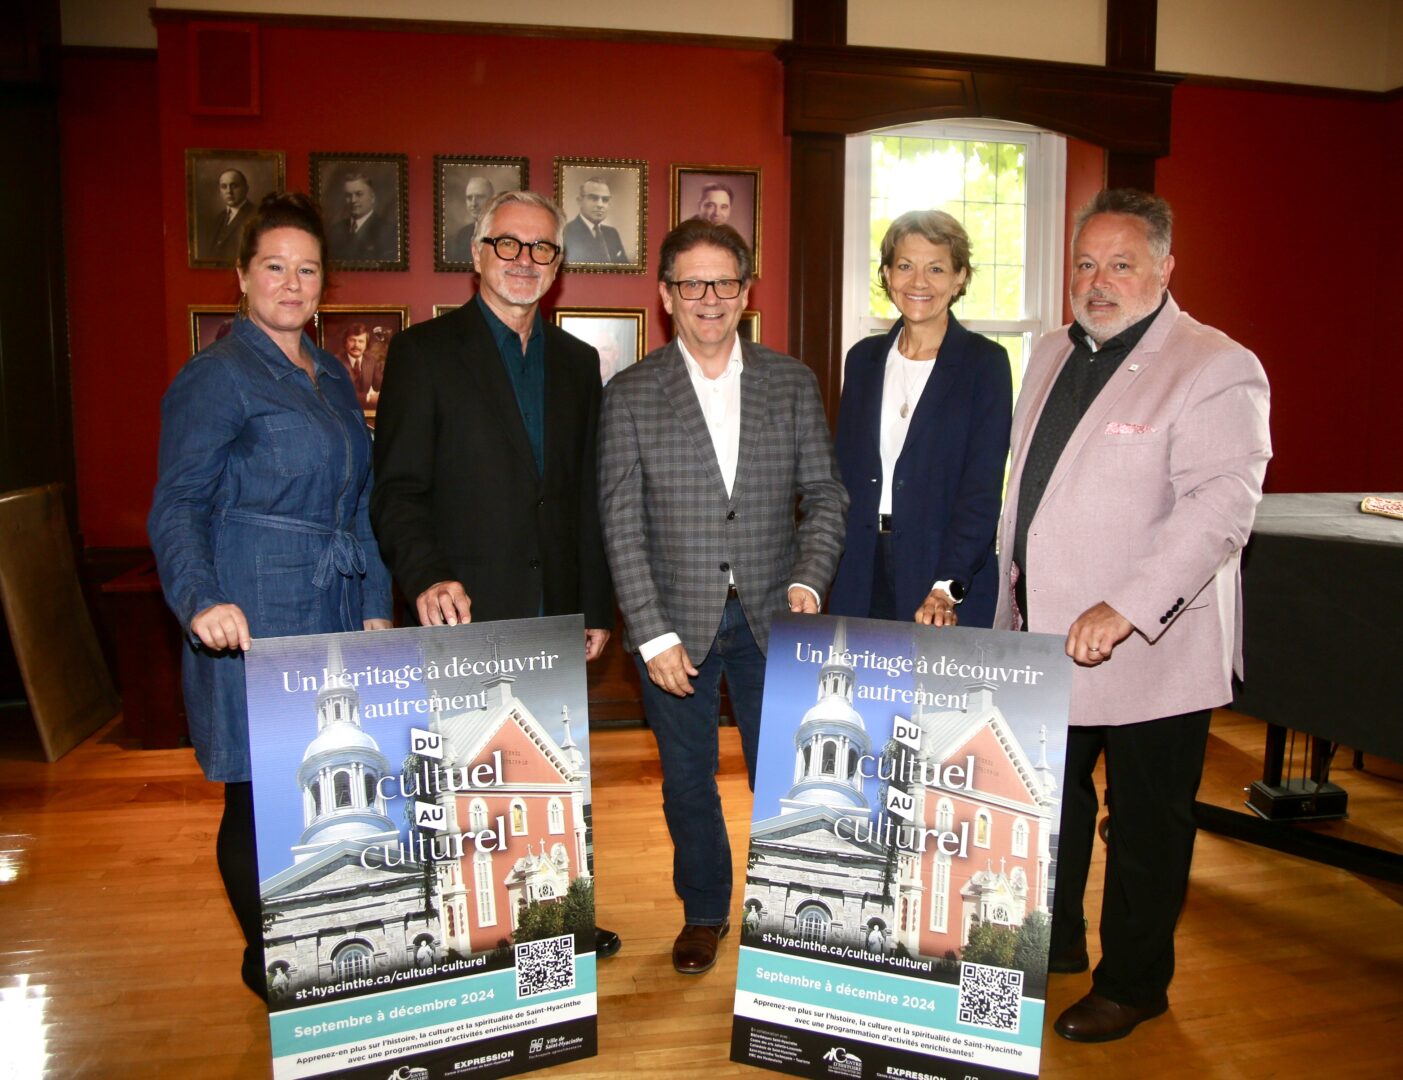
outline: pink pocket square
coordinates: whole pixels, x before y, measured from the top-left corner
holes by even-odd
[[[1104,435],[1135,435],[1152,433],[1155,429],[1151,425],[1116,422],[1109,422],[1104,429]]]

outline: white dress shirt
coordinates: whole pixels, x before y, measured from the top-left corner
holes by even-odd
[[[912,360],[902,356],[894,339],[886,361],[880,420],[880,452],[882,468],[882,486],[878,513],[889,515],[892,511],[892,492],[895,466],[903,449],[914,411],[935,366],[935,360]],[[905,404],[906,416],[900,415]]]
[[[886,361],[881,409],[879,442],[882,470],[882,485],[879,507],[879,514],[892,514],[895,466],[901,454],[916,407],[935,366],[936,360],[912,360],[899,353],[899,334],[892,344]],[[932,589],[951,595],[951,579],[934,582]],[[906,416],[900,414],[906,405]]]

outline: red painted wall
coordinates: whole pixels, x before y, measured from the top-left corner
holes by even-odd
[[[1080,208],[1089,202],[1105,184],[1105,151],[1098,146],[1071,138],[1067,139],[1065,191],[1066,212],[1064,234],[1067,250],[1064,254],[1064,283],[1070,283],[1072,275],[1070,248],[1076,215]],[[1073,318],[1069,299],[1064,290],[1063,305],[1063,320],[1069,324]]]
[[[562,274],[546,305],[645,307],[651,347],[669,334],[655,286],[656,249],[668,223],[669,165],[675,161],[763,167],[762,246],[765,273],[752,292],[768,345],[787,345],[788,147],[782,132],[782,71],[776,59],[761,51],[559,40],[266,27],[261,30],[263,115],[253,119],[190,116],[184,25],[162,22],[158,59],[72,54],[65,59],[62,104],[66,228],[80,523],[88,546],[141,546],[154,473],[159,394],[188,355],[187,304],[233,302],[234,274],[186,267],[183,151],[188,147],[283,149],[292,186],[306,187],[308,151],[390,151],[410,154],[410,272],[339,274],[327,303],[408,303],[415,322],[429,317],[434,303],[460,303],[472,293],[474,276],[433,272],[432,156],[436,153],[525,154],[533,188],[553,192],[553,156],[640,157],[650,163],[648,228],[650,272],[646,276]],[[1392,195],[1403,177],[1403,103],[1185,86],[1176,90],[1172,154],[1159,164],[1157,186],[1179,211],[1174,292],[1188,310],[1256,350],[1272,379],[1275,457],[1268,476],[1268,490],[1403,490],[1403,464],[1392,421],[1403,383],[1391,322],[1403,275],[1395,249],[1403,235],[1403,205]],[[1068,201],[1101,168],[1099,151],[1074,145],[1068,154]],[[339,90],[349,71],[367,73],[354,90]]]
[[[751,306],[761,310],[764,343],[785,348],[787,299],[782,273],[787,258],[788,151],[782,128],[782,68],[771,53],[760,51],[520,37],[373,32],[262,26],[260,33],[263,115],[255,119],[196,117],[188,110],[188,53],[184,24],[159,25],[161,168],[166,233],[167,359],[172,374],[184,360],[185,305],[197,302],[230,302],[235,290],[233,272],[188,269],[184,233],[184,151],[188,146],[285,150],[289,187],[307,190],[309,151],[406,152],[409,156],[409,272],[339,272],[324,303],[409,303],[413,322],[431,318],[433,304],[458,304],[471,295],[477,279],[469,273],[434,272],[433,155],[438,154],[526,155],[531,188],[552,195],[554,156],[641,158],[649,163],[647,228],[648,274],[563,274],[544,304],[646,308],[650,348],[669,337],[656,286],[656,250],[668,227],[670,163],[756,165],[763,169],[761,248],[764,274],[751,293]]]
[[[71,54],[63,59],[60,106],[65,236],[79,525],[84,545],[95,547],[145,546],[145,517],[154,483],[160,396],[170,378],[166,363],[167,300],[162,271],[163,226],[160,184],[156,62],[154,54],[114,55]]]
[[[1397,248],[1403,239],[1403,214],[1395,194],[1403,177],[1403,104],[1190,86],[1175,91],[1171,155],[1157,167],[1157,189],[1176,207],[1176,263],[1171,288],[1183,308],[1257,352],[1271,381],[1274,453],[1266,482],[1270,491],[1403,490],[1403,455],[1397,444],[1397,404],[1403,393],[1403,372],[1394,324],[1401,276]]]

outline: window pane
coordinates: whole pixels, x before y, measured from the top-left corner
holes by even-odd
[[[991,268],[986,267],[979,270],[971,276],[965,296],[953,310],[958,319],[986,319],[994,317],[994,276]]]
[[[981,142],[972,142],[967,144],[965,167],[965,199],[993,203],[996,196],[995,172],[996,144]]]
[[[1028,352],[1031,346],[1031,333],[1016,334],[998,333],[989,335],[1008,352],[1012,376],[1013,390],[1015,400],[1021,386],[1021,378]]]
[[[997,202],[1022,204],[1026,203],[1026,149],[1024,145],[1013,143],[1000,143],[998,149],[998,163]]]
[[[1023,267],[1026,260],[1026,206],[1019,204],[1001,204],[996,207],[996,245],[992,256],[1001,265]]]
[[[1000,266],[993,268],[994,286],[993,318],[1014,320],[1019,318],[1023,310],[1023,296],[1024,274],[1021,266]]]
[[[970,237],[975,272],[967,297],[953,308],[958,317],[984,319],[1020,319],[1026,317],[1027,144],[1014,142],[912,137],[889,134],[872,137],[871,168],[870,254],[873,281],[868,284],[869,317],[894,318],[898,313],[875,283],[881,240],[893,219],[911,209],[944,209],[962,223]]]

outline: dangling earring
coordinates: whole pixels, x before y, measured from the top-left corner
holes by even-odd
[[[245,319],[249,317],[249,302],[247,293],[245,290],[241,295],[237,310],[238,316]]]

